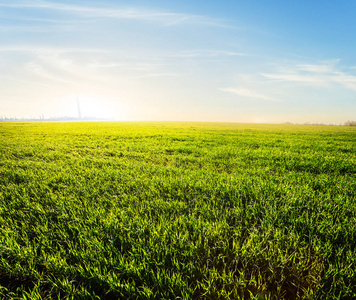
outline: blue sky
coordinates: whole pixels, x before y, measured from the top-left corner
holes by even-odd
[[[356,1],[185,1],[28,1],[0,0],[0,116],[15,117],[40,117],[77,116],[77,98],[79,100],[83,116],[127,120],[167,120],[200,121],[253,122],[279,123],[283,122],[340,124],[356,118]]]

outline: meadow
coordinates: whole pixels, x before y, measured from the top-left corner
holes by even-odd
[[[271,125],[252,124],[153,122],[79,122],[75,123],[37,122],[28,123],[4,122],[0,124],[0,299],[356,299],[356,128],[341,126]]]

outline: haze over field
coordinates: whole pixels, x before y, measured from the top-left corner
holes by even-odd
[[[25,1],[1,0],[0,8],[0,116],[24,118],[41,116],[50,117],[77,117],[77,97],[80,102],[82,116],[123,120],[171,120],[253,122],[306,122],[341,123],[355,118],[356,104],[356,20],[356,2],[352,1],[222,1],[78,1]]]

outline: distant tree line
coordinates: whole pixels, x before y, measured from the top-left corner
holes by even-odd
[[[347,121],[343,124],[346,126],[356,126],[356,121],[349,121],[351,120]]]
[[[85,117],[81,118],[75,117],[54,117],[46,118],[42,117],[36,118],[24,118],[10,117],[6,117],[0,116],[0,122],[9,122],[16,121],[14,122],[24,121],[28,121],[32,122],[39,121],[105,121],[108,119],[101,119],[93,117]]]

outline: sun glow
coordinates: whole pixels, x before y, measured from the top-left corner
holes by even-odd
[[[95,96],[90,96],[79,94],[70,95],[60,100],[60,105],[57,111],[57,116],[58,114],[62,117],[72,117],[86,119],[86,118],[105,119],[118,119],[118,115],[117,111],[118,109],[114,106],[113,102],[106,99]]]
[[[89,97],[85,96],[81,96],[83,97],[78,97],[78,102],[79,108],[81,112],[81,116],[85,118],[85,117],[94,118],[101,118],[108,119],[113,118],[112,111],[109,106],[111,106],[106,101],[102,99]]]

